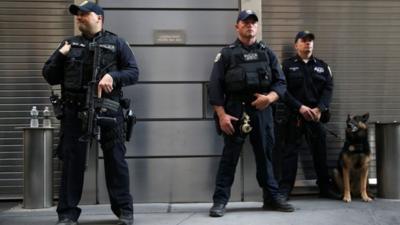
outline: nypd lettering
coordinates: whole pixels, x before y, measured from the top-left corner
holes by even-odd
[[[115,52],[116,48],[115,45],[107,44],[100,44],[99,47],[102,48],[107,49],[113,52]]]
[[[251,61],[258,60],[258,54],[256,53],[250,53],[246,54],[243,54],[244,60],[247,61]]]

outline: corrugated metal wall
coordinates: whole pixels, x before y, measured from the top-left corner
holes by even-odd
[[[400,87],[399,65],[400,57],[398,53],[400,49],[400,2],[387,0],[338,0],[334,1],[326,0],[264,0],[262,6],[263,28],[263,37],[282,60],[294,54],[293,44],[296,33],[301,30],[311,30],[316,36],[314,47],[316,56],[326,61],[331,67],[333,73],[335,85],[332,106],[332,120],[327,126],[344,137],[345,121],[348,114],[360,114],[370,112],[370,121],[387,121],[400,120]],[[302,180],[315,179],[311,158],[306,149],[304,156],[299,164],[298,185],[302,184]],[[343,142],[328,134],[328,158],[330,167],[336,166],[337,157]],[[370,178],[376,178],[375,160],[372,164]],[[371,128],[370,139],[374,151],[374,130]],[[304,185],[310,182],[303,182]]]
[[[0,199],[13,198],[22,198],[23,174],[22,130],[14,129],[18,127],[25,127],[29,125],[29,112],[33,104],[37,106],[39,110],[43,110],[45,105],[49,105],[49,87],[42,77],[41,70],[43,64],[64,37],[73,35],[73,20],[66,9],[73,0],[45,0],[41,1],[15,0],[1,0],[0,5],[0,121]]]

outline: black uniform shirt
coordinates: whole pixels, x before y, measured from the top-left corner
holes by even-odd
[[[230,49],[228,49],[238,45],[246,51],[250,51],[256,49],[265,48],[266,53],[270,60],[270,65],[272,73],[272,78],[271,91],[275,91],[281,99],[283,97],[286,90],[286,85],[285,78],[282,71],[277,58],[275,54],[267,47],[261,42],[257,42],[250,46],[244,46],[238,38],[236,41],[229,46],[222,49],[216,56],[210,78],[209,86],[208,90],[209,98],[210,105],[223,106],[225,102],[226,93],[224,85],[225,73],[229,69],[230,65]]]
[[[287,92],[285,96],[285,100],[290,109],[296,112],[298,112],[301,106],[304,105],[313,108],[318,106],[322,112],[328,109],[332,98],[333,84],[332,74],[328,65],[323,61],[312,56],[306,64],[299,56],[295,56],[283,61],[282,65],[282,69],[285,75],[287,83]]]

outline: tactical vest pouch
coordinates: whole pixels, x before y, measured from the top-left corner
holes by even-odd
[[[246,82],[247,90],[253,93],[257,92],[260,88],[260,83],[259,74],[255,72],[247,72],[246,75]]]
[[[64,65],[64,69],[65,73],[64,80],[63,84],[66,89],[81,89],[82,87],[83,69],[84,65],[83,60],[83,55],[85,50],[84,45],[82,46],[78,44],[80,43],[72,43],[72,46],[67,56],[68,57]]]
[[[234,93],[241,92],[245,91],[246,87],[246,75],[243,68],[237,67],[230,70],[226,73],[225,82],[226,89],[228,93]]]
[[[265,70],[264,70],[261,69],[256,72],[246,72],[246,87],[248,91],[252,93],[259,92],[269,92],[271,82],[270,79]]]
[[[259,72],[258,73],[260,82],[260,92],[268,92],[270,91],[271,81],[271,75],[266,71],[261,69],[257,71]]]
[[[64,84],[65,88],[70,89],[79,89],[81,88],[83,64],[82,61],[74,58],[71,58],[66,62],[64,70],[65,72],[64,80]]]

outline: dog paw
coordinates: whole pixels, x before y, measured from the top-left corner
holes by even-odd
[[[343,199],[343,201],[347,203],[351,202],[351,197],[349,196],[344,196]]]
[[[370,197],[366,196],[362,197],[362,200],[365,202],[372,202],[372,199]]]

